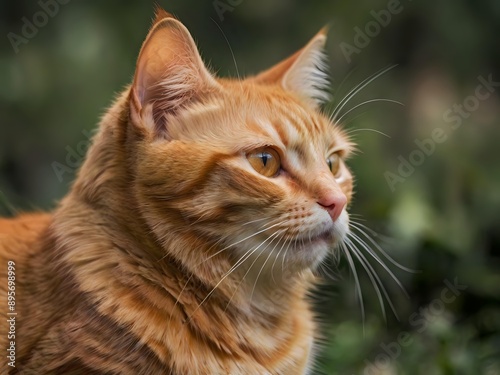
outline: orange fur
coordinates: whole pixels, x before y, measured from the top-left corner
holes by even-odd
[[[71,191],[52,214],[22,215],[12,220],[0,220],[1,304],[6,307],[6,264],[9,259],[16,263],[17,313],[17,369],[24,374],[66,373],[77,374],[307,374],[312,370],[316,329],[307,294],[315,281],[312,270],[347,232],[348,215],[345,209],[335,218],[330,203],[352,198],[352,178],[343,161],[338,177],[332,176],[325,161],[332,151],[346,157],[352,146],[344,133],[317,110],[322,95],[317,91],[323,73],[316,71],[325,35],[322,31],[303,49],[265,73],[244,80],[216,79],[204,66],[187,29],[161,9],[141,51],[134,80],[106,114]],[[282,168],[276,177],[262,177],[249,165],[246,154],[261,147],[272,147],[280,155]],[[0,348],[6,348],[7,325],[1,322]]]

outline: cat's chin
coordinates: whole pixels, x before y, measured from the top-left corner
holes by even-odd
[[[343,242],[348,232],[349,222],[348,213],[344,210],[336,222],[321,232],[311,236],[306,239],[299,239],[293,242],[287,255],[285,261],[285,266],[292,272],[299,272],[305,268],[314,269],[329,255],[333,255],[338,245]]]
[[[326,232],[303,242],[300,240],[290,247],[289,251],[285,260],[285,269],[288,270],[287,274],[297,273],[305,269],[314,269],[329,255],[333,255],[336,250],[337,245],[343,241],[343,237],[339,238],[334,235],[330,232]]]

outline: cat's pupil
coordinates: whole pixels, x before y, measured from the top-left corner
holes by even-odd
[[[261,156],[260,156],[263,163],[263,166],[266,166],[267,165],[267,161],[269,157],[269,155],[265,153],[262,153]]]

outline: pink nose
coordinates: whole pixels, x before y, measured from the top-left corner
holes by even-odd
[[[329,214],[333,221],[337,220],[345,206],[347,202],[346,196],[342,193],[335,192],[337,193],[331,193],[327,194],[319,199],[317,203],[325,209]]]

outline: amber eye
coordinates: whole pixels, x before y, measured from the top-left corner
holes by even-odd
[[[336,153],[334,153],[327,158],[327,163],[330,170],[335,177],[338,177],[340,170],[340,158],[338,154]]]
[[[276,175],[280,169],[281,164],[279,154],[273,149],[269,147],[258,149],[247,154],[247,158],[254,169],[259,173],[267,177],[272,177]]]

